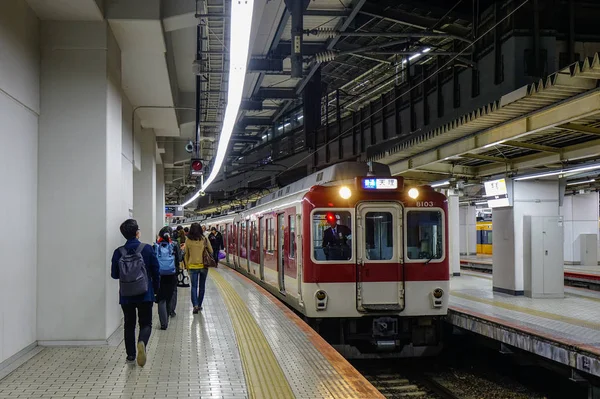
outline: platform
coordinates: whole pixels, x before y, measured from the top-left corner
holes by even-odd
[[[171,320],[168,330],[161,332],[155,306],[152,335],[148,347],[148,361],[144,368],[126,363],[123,341],[114,346],[90,347],[37,347],[33,357],[0,380],[0,399],[30,398],[183,398],[380,398],[384,398],[366,379],[297,316],[267,292],[246,278],[225,267],[210,270],[203,312],[197,315],[192,315],[189,288],[179,288],[177,316]]]
[[[565,283],[569,285],[588,285],[600,286],[600,266],[587,266],[569,265],[565,264],[564,269]],[[465,267],[486,272],[491,272],[493,264],[491,255],[471,255],[469,256],[461,256],[461,267]]]
[[[558,362],[573,369],[600,377],[600,293],[586,289],[565,287],[565,299],[532,299],[527,297],[506,295],[492,291],[492,280],[490,275],[474,272],[464,272],[451,280],[451,294],[448,321],[460,328],[477,333],[505,344]]]

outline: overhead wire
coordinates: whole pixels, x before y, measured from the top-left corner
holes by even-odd
[[[521,4],[511,11],[504,17],[460,51],[448,61],[425,79],[422,79],[410,88],[402,93],[397,95],[389,101],[392,102],[408,94],[423,84],[428,79],[436,75],[445,69],[462,54],[489,33],[519,10],[529,2],[529,0],[524,0]],[[360,122],[354,124],[328,141],[312,151],[310,151],[308,155],[304,157],[289,167],[290,170],[312,156],[319,151],[351,131],[356,127],[360,125]],[[366,118],[371,117],[382,111],[388,105],[384,105],[370,113]],[[276,176],[277,177],[284,173],[284,171]]]

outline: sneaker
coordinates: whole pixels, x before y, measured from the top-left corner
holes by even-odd
[[[137,358],[137,362],[140,367],[143,367],[146,363],[146,350],[145,345],[143,341],[139,341],[137,345],[138,354]]]
[[[196,305],[193,309],[193,314],[198,314],[199,309]]]
[[[128,363],[133,363],[135,361],[136,357],[134,356],[127,356],[126,361]]]
[[[174,311],[170,313],[169,316],[171,317],[175,317],[176,316],[176,312]]]
[[[203,309],[203,307],[201,306],[199,306],[199,310],[202,311]]]
[[[167,330],[167,326],[166,325],[162,325],[161,328],[161,330]]]

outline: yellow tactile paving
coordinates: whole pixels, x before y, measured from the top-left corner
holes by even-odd
[[[277,360],[262,331],[240,296],[218,271],[210,269],[210,276],[218,287],[229,311],[239,348],[248,389],[249,398],[258,399],[278,399],[295,398],[292,390]]]

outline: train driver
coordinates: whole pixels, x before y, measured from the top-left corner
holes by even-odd
[[[351,259],[351,249],[348,241],[351,239],[351,229],[347,226],[338,224],[336,216],[332,213],[327,213],[326,218],[330,227],[324,230],[322,246],[324,252],[327,260],[347,260]]]

